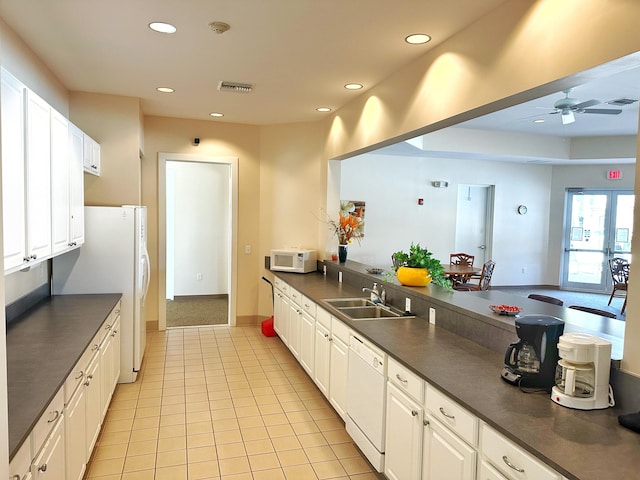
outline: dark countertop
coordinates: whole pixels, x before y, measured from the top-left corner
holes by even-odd
[[[617,415],[623,412],[612,409],[585,411],[574,410],[560,406],[551,401],[547,393],[525,393],[498,378],[505,356],[429,323],[425,318],[412,318],[357,321],[350,320],[322,300],[328,298],[365,296],[359,288],[340,283],[319,273],[301,275],[277,273],[276,275],[384,350],[390,355],[513,441],[570,479],[591,480],[636,478],[640,469],[640,436],[618,425]],[[473,295],[477,292],[454,292],[449,298],[459,308],[469,308],[472,312],[479,307],[488,312],[488,305],[505,298],[497,293],[478,292],[487,295]],[[579,323],[586,317],[569,312],[568,315]],[[526,305],[537,308],[533,300],[517,297]],[[555,315],[569,309],[554,310]]]
[[[37,421],[55,395],[63,385],[67,377],[101,326],[120,299],[120,294],[97,294],[95,295],[69,295],[53,296],[42,302],[11,323],[7,329],[7,360],[9,455],[10,460],[28,436]]]

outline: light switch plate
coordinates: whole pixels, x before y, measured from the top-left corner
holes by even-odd
[[[429,323],[433,325],[437,324],[436,323],[436,312],[435,308],[431,308],[430,306],[429,311]]]

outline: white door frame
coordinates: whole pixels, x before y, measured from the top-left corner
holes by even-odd
[[[222,157],[191,154],[183,154],[159,152],[158,157],[158,328],[161,332],[166,329],[166,191],[166,161],[175,161],[200,162],[230,165],[231,220],[230,251],[229,292],[229,326],[236,326],[237,259],[238,189],[238,157]]]

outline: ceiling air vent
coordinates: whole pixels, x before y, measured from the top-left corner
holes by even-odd
[[[251,93],[253,90],[253,84],[236,83],[236,82],[221,81],[218,85],[218,90],[222,92],[248,93]]]
[[[607,104],[618,106],[624,106],[632,104],[638,101],[637,99],[621,98],[613,100],[607,102]]]

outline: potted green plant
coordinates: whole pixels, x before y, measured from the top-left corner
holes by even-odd
[[[393,268],[399,281],[404,285],[413,286],[426,286],[429,282],[451,290],[451,285],[450,281],[446,279],[445,273],[440,261],[433,257],[431,252],[417,244],[412,243],[408,253],[401,251],[397,251],[392,255],[393,263]]]

